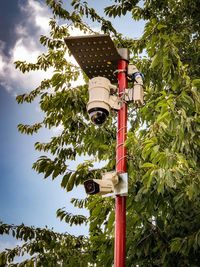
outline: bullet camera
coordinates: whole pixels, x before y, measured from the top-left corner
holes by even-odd
[[[106,120],[110,113],[111,108],[118,110],[120,106],[119,100],[117,96],[110,96],[111,90],[116,91],[116,86],[112,85],[108,79],[104,77],[95,77],[89,81],[89,101],[87,106],[87,110],[91,120],[95,125],[99,125],[103,124]]]
[[[127,195],[128,189],[128,182],[127,173],[118,174],[115,170],[110,172],[105,173],[102,175],[102,179],[90,179],[84,182],[84,185],[86,193],[90,195],[94,195],[96,194],[108,196],[119,195]]]
[[[114,171],[110,172],[108,172],[103,174],[102,179],[90,179],[84,182],[84,185],[86,193],[91,195],[98,194],[105,195],[103,194],[113,193],[114,191],[114,187],[119,181],[119,179],[117,173]]]
[[[100,179],[90,179],[86,181],[85,180],[84,185],[86,193],[90,195],[98,194],[102,194],[112,193],[113,191],[113,186],[112,182],[107,180],[104,181]]]

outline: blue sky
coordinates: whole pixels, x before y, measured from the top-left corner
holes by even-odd
[[[17,124],[22,123],[32,123],[40,120],[42,116],[37,103],[18,105],[15,100],[15,96],[20,93],[34,89],[43,77],[47,77],[49,73],[44,74],[42,72],[23,75],[14,69],[13,62],[18,59],[23,60],[29,59],[34,60],[43,50],[38,41],[40,34],[46,34],[48,31],[48,20],[51,16],[51,12],[47,8],[42,1],[30,0],[9,0],[0,2],[0,106],[0,139],[1,143],[0,156],[0,220],[8,223],[33,225],[41,227],[47,226],[52,227],[57,231],[62,232],[66,231],[73,234],[84,234],[88,230],[78,227],[70,227],[56,218],[56,210],[62,207],[66,207],[69,212],[76,213],[79,211],[73,208],[70,202],[71,196],[85,197],[84,189],[81,186],[72,192],[68,193],[61,188],[59,179],[52,181],[49,179],[44,180],[43,177],[32,170],[32,163],[41,155],[34,150],[34,143],[39,140],[47,141],[52,135],[56,134],[57,128],[50,131],[42,130],[38,135],[32,136],[21,135],[17,130]],[[143,23],[132,22],[132,27],[130,23],[131,13],[124,18],[112,21],[118,30],[128,36],[133,37],[137,37],[141,35],[143,28]],[[90,0],[89,3],[102,13],[105,4],[111,4],[115,1],[94,1]],[[13,241],[0,237],[0,249],[6,245],[10,245]],[[78,162],[70,164],[73,168]],[[95,23],[94,27],[98,27]]]

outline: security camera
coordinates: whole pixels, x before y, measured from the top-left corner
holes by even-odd
[[[110,113],[111,108],[118,109],[119,109],[119,99],[115,96],[111,96],[111,90],[116,90],[116,86],[112,85],[108,79],[104,77],[95,77],[89,81],[89,101],[87,106],[87,110],[91,120],[95,125],[99,125],[103,124],[106,120]]]
[[[128,90],[129,100],[134,101],[132,102],[136,103],[140,105],[143,105],[144,101],[143,81],[143,74],[140,72],[139,71],[135,65],[130,64],[128,67],[128,73],[127,71],[128,76],[134,83],[134,87],[131,93],[131,90]],[[132,92],[132,96],[130,98],[130,96]]]
[[[119,195],[127,195],[128,190],[127,173],[119,174],[115,171],[105,173],[102,175],[102,179],[90,179],[84,182],[84,185],[86,193],[90,195],[94,195],[96,194],[108,196]]]
[[[90,195],[98,194],[102,194],[112,193],[113,191],[113,185],[111,181],[104,181],[100,179],[90,179],[86,181],[85,180],[84,185],[86,193]]]
[[[109,115],[109,111],[103,108],[93,108],[89,110],[88,111],[91,121],[96,125],[100,125],[103,124],[106,120],[106,119]]]
[[[117,174],[114,170],[113,172],[108,172],[103,174],[102,179],[90,179],[84,182],[84,186],[87,194],[93,195],[96,194],[100,194],[102,195],[115,192],[114,191],[114,187],[119,181],[119,179]]]

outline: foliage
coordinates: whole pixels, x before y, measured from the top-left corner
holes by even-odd
[[[142,37],[137,40],[125,37],[114,29],[109,20],[98,15],[94,9],[89,7],[86,1],[73,0],[71,4],[73,8],[71,13],[64,9],[61,1],[47,0],[47,3],[52,10],[54,18],[50,20],[50,36],[42,36],[39,42],[47,48],[47,53],[40,56],[35,64],[23,62],[16,62],[16,67],[23,72],[41,69],[46,70],[50,67],[54,67],[54,73],[51,79],[42,81],[38,87],[31,92],[17,97],[18,103],[30,102],[39,97],[41,110],[45,113],[44,121],[33,125],[19,125],[19,130],[23,133],[32,134],[42,127],[51,128],[62,124],[63,130],[59,136],[53,136],[49,142],[45,143],[36,142],[35,146],[36,150],[50,153],[52,157],[42,156],[34,163],[33,168],[40,173],[44,173],[44,178],[51,176],[53,180],[60,175],[63,176],[61,184],[68,192],[88,178],[98,178],[102,170],[93,168],[93,162],[103,160],[107,162],[104,170],[113,170],[115,166],[115,156],[116,114],[112,114],[103,126],[99,128],[93,125],[89,120],[86,110],[86,106],[88,98],[86,83],[75,87],[71,85],[79,78],[80,69],[68,62],[64,56],[68,52],[62,38],[69,35],[68,30],[71,25],[88,33],[93,32],[83,20],[88,19],[99,24],[102,31],[111,35],[118,46],[129,48],[132,56],[131,60],[145,75],[145,105],[140,109],[130,105],[130,127],[126,144],[128,151],[129,194],[127,201],[127,266],[182,266],[199,266],[200,254],[200,175],[200,141],[199,137],[200,129],[200,68],[199,61],[200,57],[199,42],[199,0],[188,1],[163,0],[159,1],[146,0],[141,3],[139,0],[114,0],[114,4],[105,8],[105,14],[112,18],[125,16],[129,11],[132,15],[132,27],[134,31],[134,20],[145,20],[145,27]],[[58,211],[58,217],[71,224],[76,223],[87,223],[89,227],[89,237],[83,241],[76,251],[72,248],[65,250],[64,246],[60,247],[67,253],[78,253],[83,254],[83,266],[89,266],[89,262],[94,263],[98,266],[111,266],[113,261],[114,211],[114,205],[113,200],[94,196],[84,200],[73,199],[72,203],[77,207],[89,209],[89,217],[75,216],[62,209]],[[87,155],[94,159],[80,164],[74,172],[68,169],[69,161],[76,160],[79,155]],[[50,247],[46,244],[50,262],[62,256],[56,250],[55,254],[50,252]],[[1,260],[12,261],[7,251],[2,253]],[[69,27],[57,25],[58,19],[66,21]],[[88,246],[92,246],[92,252],[84,254]],[[65,266],[82,266],[79,261],[74,265],[70,263]],[[39,259],[45,252],[40,253],[35,248],[32,253],[39,253]],[[76,241],[75,237],[61,235],[60,238],[71,238]],[[43,242],[40,235],[37,242]],[[146,56],[139,56],[143,52]],[[84,76],[86,82],[88,78]]]
[[[0,266],[7,266],[6,264],[13,261],[16,256],[23,256],[30,255],[29,259],[24,260],[19,264],[15,263],[9,264],[9,266],[32,267],[36,265],[37,266],[86,266],[90,258],[92,261],[90,248],[88,246],[88,242],[86,237],[82,236],[76,237],[70,235],[66,233],[60,234],[46,228],[45,229],[29,227],[22,225],[24,224],[18,226],[1,223],[0,226],[0,234],[9,234],[18,240],[23,240],[24,243],[12,249],[7,249],[0,254]]]

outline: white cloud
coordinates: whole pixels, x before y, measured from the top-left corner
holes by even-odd
[[[15,69],[14,62],[19,60],[34,63],[36,62],[37,58],[43,52],[43,47],[39,43],[39,39],[40,35],[48,35],[49,29],[49,19],[52,15],[49,9],[38,1],[34,0],[28,0],[26,4],[20,7],[24,14],[26,18],[26,23],[22,22],[17,25],[14,30],[18,37],[13,48],[9,52],[9,56],[5,56],[3,52],[3,48],[5,44],[0,40],[0,84],[8,91],[15,95],[22,92],[30,91],[37,87],[43,79],[51,77],[53,70],[51,67],[47,72],[41,71],[30,72],[25,74],[21,73],[19,70]],[[70,26],[69,31],[72,36],[84,35],[84,33],[78,29],[71,27]],[[78,65],[76,61],[73,56],[66,54],[65,58],[73,64]],[[79,78],[76,82],[72,82],[72,86],[76,86],[83,83],[83,78],[81,74]]]
[[[0,73],[2,73],[5,66],[5,64],[3,56],[2,57],[3,51],[5,44],[4,42],[0,40]]]
[[[58,135],[61,134],[64,129],[64,127],[61,123],[59,126],[55,127],[52,128],[52,130],[54,134],[54,135]]]
[[[40,52],[39,50],[35,50],[29,49],[32,47],[30,42],[30,47],[26,46],[23,42],[23,38],[22,38],[17,41],[13,50],[12,57],[13,61],[15,61],[19,60],[24,61],[26,60],[30,62],[35,63],[37,59],[38,55],[39,57]]]
[[[5,66],[4,60],[2,55],[0,55],[0,73],[2,73]]]
[[[29,91],[37,87],[42,80],[51,76],[52,72],[52,69],[46,72],[42,71],[31,72],[23,75],[20,71],[15,69],[14,62],[18,60],[30,62],[36,62],[37,58],[43,51],[43,47],[39,45],[39,36],[42,34],[47,34],[49,27],[48,23],[51,16],[49,9],[45,6],[34,0],[28,0],[26,4],[20,7],[24,14],[28,15],[28,17],[25,24],[21,23],[17,25],[14,30],[18,37],[14,46],[9,52],[10,56],[6,56],[3,52],[3,43],[4,42],[0,41],[0,84],[8,91],[15,94],[24,91]]]
[[[15,94],[24,91],[29,91],[33,89],[38,86],[42,79],[50,77],[52,70],[50,69],[46,72],[43,71],[31,72],[24,74],[15,68],[14,64],[15,60],[27,60],[31,58],[30,62],[34,62],[36,57],[35,58],[36,54],[39,54],[38,51],[34,53],[30,53],[30,51],[24,46],[18,42],[17,42],[13,50],[12,56],[11,58],[5,57],[7,56],[0,55],[0,83],[6,90]]]
[[[29,0],[28,3],[29,9],[30,7],[33,12],[36,26],[43,30],[43,34],[44,34],[48,33],[49,27],[49,23],[50,13],[48,9],[43,6],[38,2],[37,1]]]
[[[24,26],[20,24],[18,25],[16,25],[15,30],[15,31],[18,37],[19,36],[27,36],[28,35],[27,28]]]

